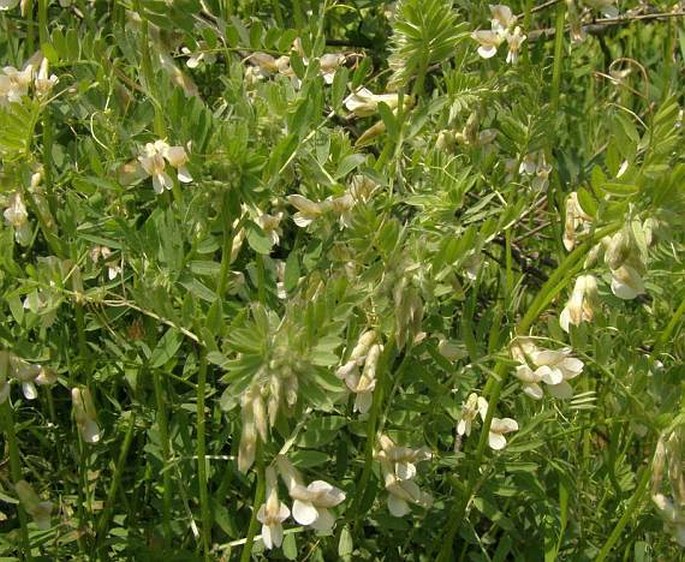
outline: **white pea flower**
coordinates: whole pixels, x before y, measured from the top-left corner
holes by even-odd
[[[504,36],[495,31],[489,30],[476,30],[470,36],[480,44],[480,45],[477,51],[480,56],[484,59],[492,58],[496,53],[499,46],[504,40]]]
[[[298,194],[294,194],[286,197],[287,201],[299,211],[292,217],[296,225],[303,228],[309,225],[324,213],[324,210],[320,204],[312,201]]]
[[[171,190],[173,187],[173,179],[165,172],[166,164],[162,153],[156,145],[152,143],[146,143],[143,155],[139,156],[139,160],[142,167],[149,176],[152,176],[152,182],[155,193],[162,194],[165,190]]]
[[[616,269],[611,270],[612,275],[611,288],[614,295],[624,300],[631,300],[646,292],[642,277],[636,269],[630,265],[625,263]]]
[[[582,275],[577,278],[570,298],[561,313],[559,321],[563,330],[568,333],[571,324],[578,326],[582,322],[591,322],[594,314],[593,306],[596,302],[597,298],[597,282],[594,276],[590,275]]]
[[[9,196],[8,206],[2,214],[9,225],[13,227],[16,241],[20,244],[24,246],[28,245],[31,239],[31,228],[28,219],[28,213],[21,194],[18,190]]]
[[[344,380],[350,391],[356,394],[353,411],[359,411],[362,415],[368,412],[372,404],[373,398],[373,394],[376,384],[376,369],[383,346],[379,344],[373,344],[370,348],[364,362],[364,366],[360,375],[358,370],[353,370],[348,373],[343,374]]]
[[[487,59],[491,58],[496,54],[498,46],[506,41],[509,47],[506,62],[514,65],[517,61],[521,44],[525,41],[526,37],[519,26],[516,26],[517,18],[513,14],[510,8],[505,5],[490,5],[491,17],[491,30],[475,30],[470,36],[479,43],[478,53],[482,58]]]
[[[362,87],[354,91],[346,97],[343,103],[347,109],[358,117],[365,117],[376,113],[379,103],[383,102],[392,110],[398,107],[399,99],[397,94],[382,94],[376,95],[366,88]]]
[[[508,46],[508,51],[506,59],[506,62],[512,64],[516,64],[520,47],[527,37],[521,32],[521,28],[517,26],[513,32],[507,32],[505,36]]]
[[[360,335],[356,344],[351,353],[347,362],[336,369],[336,376],[344,381],[346,379],[359,371],[359,367],[363,365],[370,349],[376,338],[376,332],[373,330],[367,330]]]
[[[85,442],[93,444],[99,442],[101,437],[100,427],[97,422],[97,415],[90,391],[86,388],[73,387],[71,391],[72,399],[72,408],[75,420],[81,437]]]
[[[261,534],[265,547],[270,550],[274,547],[280,547],[283,539],[283,531],[282,524],[290,515],[290,511],[288,507],[279,500],[277,489],[277,478],[276,473],[273,467],[268,467],[265,474],[267,490],[267,498],[265,504],[262,505],[258,511],[257,516],[258,521],[262,524],[262,530]]]
[[[196,52],[192,52],[188,47],[181,47],[181,53],[189,57],[186,63],[186,67],[193,69],[198,67],[203,61],[209,65],[213,64],[216,60],[216,56],[213,54],[205,51],[209,48],[205,42],[200,42],[198,45],[198,49]]]
[[[41,367],[37,365],[31,364],[22,359],[17,357],[13,357],[11,362],[13,367],[15,379],[21,383],[23,394],[27,400],[34,400],[39,396],[36,388],[36,379],[41,373]]]
[[[16,103],[21,101],[23,97],[27,96],[33,75],[33,66],[28,64],[25,69],[20,71],[11,66],[4,67],[0,72],[0,107],[12,103]]]
[[[487,414],[488,407],[488,403],[485,398],[479,396],[475,393],[471,393],[462,408],[461,414],[457,426],[457,432],[459,436],[470,435],[472,427],[472,423],[479,414],[483,420]]]
[[[504,435],[511,432],[516,431],[519,429],[518,423],[514,420],[510,418],[502,418],[502,419],[493,417],[491,423],[488,436],[488,444],[492,450],[500,450],[504,448],[507,442]]]
[[[429,493],[423,492],[413,480],[402,479],[388,471],[385,475],[385,488],[388,493],[387,502],[388,508],[391,514],[396,517],[402,517],[410,512],[410,504],[417,505],[428,509],[433,504],[433,498]]]
[[[34,87],[38,97],[43,97],[47,95],[58,81],[58,77],[54,74],[48,75],[48,58],[43,57],[37,74],[34,81]]]
[[[323,54],[319,60],[321,74],[326,84],[332,84],[334,79],[335,73],[340,66],[345,62],[345,56],[337,53]]]
[[[346,497],[345,493],[338,488],[322,480],[316,480],[305,486],[300,474],[284,456],[280,455],[277,458],[277,464],[282,477],[294,502],[292,508],[292,516],[300,525],[306,525],[323,532],[330,532],[334,525],[336,519],[329,509],[342,503]]]
[[[173,187],[173,181],[166,171],[166,163],[177,169],[177,176],[179,181],[185,183],[191,182],[192,178],[186,166],[188,159],[185,149],[181,146],[171,146],[162,140],[158,140],[153,143],[146,143],[143,155],[139,156],[139,162],[146,173],[152,177],[153,187],[157,194],[163,193],[165,189],[170,191]]]
[[[571,251],[574,247],[576,242],[576,234],[579,228],[583,233],[588,231],[591,224],[592,217],[584,211],[579,202],[577,192],[571,192],[567,198],[565,204],[565,225],[563,239],[563,243],[567,251]]]
[[[573,394],[573,390],[568,381],[578,376],[582,371],[584,363],[580,360],[571,356],[572,351],[569,347],[558,350],[551,350],[539,349],[530,340],[520,337],[511,349],[512,356],[521,363],[516,370],[515,375],[523,384],[523,391],[533,399],[541,399],[543,395],[542,388],[539,383],[545,383],[550,394],[558,398],[570,398]]]
[[[422,447],[418,449],[414,449],[407,447],[397,446],[387,435],[381,435],[379,439],[381,450],[378,452],[377,456],[385,470],[391,472],[400,480],[409,480],[415,477],[417,470],[415,464],[424,460],[429,460],[432,456],[431,451],[426,447]]]

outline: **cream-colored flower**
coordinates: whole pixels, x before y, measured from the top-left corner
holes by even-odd
[[[505,5],[490,5],[489,8],[491,12],[491,29],[499,33],[503,33],[514,27],[517,21],[517,17],[513,15],[511,8]]]
[[[577,192],[571,192],[566,200],[565,207],[565,225],[563,239],[563,243],[567,251],[571,251],[574,247],[576,242],[576,234],[579,228],[583,233],[589,230],[592,218],[584,211],[579,202]]]
[[[539,383],[545,383],[550,394],[558,398],[570,398],[573,394],[572,388],[567,381],[573,379],[581,373],[584,366],[582,361],[571,356],[572,351],[569,347],[558,350],[550,350],[540,349],[527,338],[518,338],[511,348],[512,357],[520,363],[516,370],[515,375],[523,384],[523,391],[532,398],[540,400],[543,396],[543,390]]]
[[[74,416],[81,438],[87,443],[93,444],[99,442],[101,437],[100,427],[97,422],[97,415],[90,391],[85,387],[75,387],[71,389],[72,401],[72,408]]]
[[[298,194],[294,194],[286,197],[287,201],[299,211],[292,217],[296,225],[304,228],[310,224],[324,213],[324,210],[321,205],[310,200]]]
[[[415,449],[407,447],[398,446],[393,442],[391,438],[385,435],[381,435],[379,441],[381,448],[377,455],[377,457],[386,471],[390,471],[400,480],[410,480],[416,476],[416,463],[430,459],[432,455],[431,451],[426,447]]]
[[[165,172],[166,163],[163,155],[155,143],[146,143],[143,155],[139,156],[139,161],[142,167],[147,174],[152,177],[153,186],[155,193],[162,194],[165,190],[171,190],[173,187],[173,179]]]
[[[277,489],[277,477],[274,468],[270,466],[265,471],[267,494],[266,502],[260,508],[257,513],[257,519],[262,525],[262,529],[261,534],[265,547],[270,550],[274,547],[280,547],[283,539],[283,531],[282,524],[290,515],[290,511],[288,507],[279,500]]]
[[[625,300],[631,300],[646,292],[642,277],[636,269],[630,265],[625,263],[616,269],[611,270],[612,275],[611,288],[614,295]]]
[[[488,407],[488,403],[485,398],[479,396],[475,393],[471,393],[462,408],[461,414],[457,426],[457,432],[459,436],[470,435],[472,427],[472,423],[479,414],[484,419],[487,414]]]
[[[356,395],[353,411],[358,411],[363,414],[368,412],[372,404],[373,398],[373,394],[376,384],[376,370],[380,354],[383,348],[381,344],[373,344],[370,348],[364,362],[364,366],[360,375],[357,369],[343,373],[343,379],[351,392]]]
[[[489,30],[479,30],[472,32],[471,37],[479,43],[478,54],[484,59],[492,58],[496,53],[499,46],[504,40],[503,35],[495,31]]]
[[[58,80],[57,76],[53,74],[48,75],[48,58],[43,57],[37,74],[34,81],[34,85],[35,91],[38,97],[43,97],[49,94],[55,84],[57,84]]]
[[[240,399],[242,422],[242,430],[238,458],[238,467],[241,472],[246,473],[254,462],[257,443],[257,439],[261,438],[262,442],[266,442],[268,433],[267,416],[267,412],[260,386],[254,384],[243,392]]]
[[[8,206],[4,211],[3,215],[7,223],[13,227],[16,241],[20,244],[24,246],[28,245],[31,241],[32,233],[31,227],[28,218],[28,213],[21,194],[18,190],[9,196]]]
[[[594,276],[590,275],[582,275],[577,278],[570,298],[561,313],[559,321],[563,330],[568,333],[571,324],[578,326],[582,322],[591,322],[594,314],[594,309],[597,299],[597,282]]]
[[[284,455],[279,455],[276,460],[279,471],[291,497],[294,501],[292,508],[292,516],[300,525],[306,525],[323,532],[328,532],[334,527],[335,519],[329,508],[337,506],[345,500],[346,496],[342,490],[322,480],[316,480],[305,486],[301,475]]]
[[[512,64],[516,64],[520,48],[522,44],[526,39],[526,35],[522,33],[521,28],[517,26],[512,32],[507,32],[505,36],[508,46],[508,50],[506,62]]]
[[[185,149],[181,146],[171,146],[162,140],[158,140],[153,143],[146,143],[143,154],[138,159],[142,167],[147,174],[152,177],[154,190],[158,194],[163,193],[165,189],[170,191],[173,187],[173,181],[166,171],[166,165],[167,163],[176,168],[178,180],[183,183],[188,183],[193,180],[187,168],[188,157]]]
[[[345,61],[345,56],[338,53],[323,54],[319,60],[320,68],[320,72],[326,84],[332,84],[337,70]]]
[[[391,514],[396,517],[402,517],[410,512],[410,504],[428,508],[432,505],[433,499],[430,494],[422,491],[416,483],[412,480],[401,479],[396,474],[389,472],[385,474],[385,488],[388,493],[387,502],[388,508]]]
[[[193,52],[185,46],[181,48],[181,53],[189,57],[186,63],[186,67],[193,69],[198,67],[203,61],[209,65],[213,64],[216,60],[216,56],[212,53],[207,51],[208,47],[205,42],[202,41],[198,43],[198,51]]]
[[[28,65],[25,69],[20,71],[11,66],[4,67],[0,73],[0,107],[10,103],[15,103],[20,102],[22,98],[28,95],[28,91],[33,77],[33,69],[32,65]]]
[[[366,88],[361,87],[354,91],[342,102],[348,110],[359,117],[363,117],[372,115],[377,112],[379,102],[385,103],[393,111],[398,105],[399,101],[398,94],[382,94],[376,95]]]
[[[504,448],[507,442],[504,435],[513,431],[517,431],[519,427],[516,421],[510,418],[502,418],[502,419],[493,417],[491,423],[488,436],[488,445],[494,450],[500,450]]]

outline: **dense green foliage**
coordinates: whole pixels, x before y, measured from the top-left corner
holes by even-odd
[[[684,279],[685,158],[682,123],[685,29],[676,5],[605,1],[520,3],[505,7],[451,0],[250,2],[246,0],[0,1],[0,239],[0,430],[0,556],[4,560],[443,560],[677,560],[685,544]]]

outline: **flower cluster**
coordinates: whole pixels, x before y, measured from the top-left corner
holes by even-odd
[[[519,50],[526,37],[519,26],[516,26],[517,18],[513,14],[510,8],[504,5],[490,5],[491,17],[491,30],[480,30],[472,32],[472,38],[479,43],[478,53],[482,58],[487,59],[492,58],[496,53],[499,46],[505,41],[508,45],[508,51],[506,62],[514,64],[517,62]]]
[[[266,548],[280,547],[283,539],[283,532],[282,523],[291,515],[296,522],[324,533],[330,533],[335,523],[335,518],[330,509],[345,501],[346,496],[343,491],[322,480],[316,480],[305,486],[302,476],[284,455],[280,455],[275,459],[281,477],[287,488],[290,496],[293,501],[292,510],[279,500],[278,496],[276,472],[273,467],[268,467],[265,472],[267,493],[265,503],[258,509],[257,518],[262,525],[262,539]]]
[[[184,147],[180,146],[171,146],[163,140],[158,140],[153,143],[146,143],[143,152],[138,158],[141,166],[147,175],[152,177],[153,188],[157,194],[161,194],[165,190],[171,190],[173,186],[173,181],[166,171],[166,165],[167,163],[177,170],[177,179],[183,183],[191,183],[193,180],[186,166],[188,160],[188,156]]]
[[[358,411],[364,415],[371,407],[376,381],[376,370],[380,354],[383,348],[379,343],[374,343],[376,339],[376,332],[370,330],[361,334],[347,361],[336,370],[336,375],[345,382],[350,391],[356,394],[354,406],[354,411]]]
[[[351,223],[351,212],[355,205],[367,201],[377,186],[374,182],[363,176],[358,175],[352,178],[350,185],[343,194],[336,197],[330,196],[322,201],[313,201],[299,194],[287,195],[286,200],[298,210],[293,217],[295,224],[304,229],[318,219],[330,213],[337,217],[340,227],[349,227]]]
[[[48,60],[42,56],[39,63],[28,63],[23,70],[19,70],[11,66],[7,66],[0,70],[0,107],[5,106],[8,104],[21,102],[23,98],[27,97],[32,83],[36,98],[40,99],[48,95],[53,87],[59,80],[54,74],[49,74],[48,67]],[[35,65],[39,67],[35,73]]]
[[[24,397],[28,400],[35,400],[38,396],[36,385],[41,386],[46,386],[54,384],[57,379],[55,373],[50,369],[37,365],[29,363],[23,359],[7,351],[0,351],[0,403],[4,402],[9,395],[12,379],[21,385]]]
[[[553,169],[546,161],[545,153],[541,150],[526,155],[522,160],[519,166],[519,173],[528,177],[532,177],[531,186],[535,191],[543,191],[548,188],[549,180],[549,175]]]
[[[570,298],[561,313],[559,321],[563,330],[568,333],[571,324],[577,326],[582,322],[591,322],[593,318],[598,299],[597,288],[597,282],[594,276],[590,275],[582,275],[577,278]]]
[[[573,390],[568,381],[578,376],[582,372],[584,365],[582,361],[571,356],[572,350],[568,348],[553,350],[540,349],[528,338],[517,338],[511,346],[511,355],[519,364],[516,369],[515,375],[523,384],[524,393],[531,397],[540,400],[543,396],[543,390],[539,383],[544,383],[547,389],[552,396],[559,398],[572,398]]]
[[[433,504],[433,498],[429,493],[423,492],[413,480],[417,472],[415,464],[420,461],[427,460],[432,457],[430,450],[425,447],[414,449],[398,446],[386,434],[379,437],[380,450],[375,454],[380,463],[386,490],[388,492],[387,503],[390,513],[396,517],[401,517],[410,512],[410,504],[428,508]]]
[[[301,83],[291,66],[291,56],[283,55],[277,58],[262,52],[253,53],[247,60],[250,64],[246,70],[246,77],[248,84],[253,84],[257,81],[263,80],[273,75],[280,75],[291,79],[295,87],[299,88]],[[340,53],[327,53],[318,58],[320,74],[326,84],[332,84],[337,69],[345,63],[347,57]],[[304,65],[309,65],[309,60],[305,55],[298,37],[293,43],[291,51],[297,53]],[[188,62],[189,67],[192,58]]]

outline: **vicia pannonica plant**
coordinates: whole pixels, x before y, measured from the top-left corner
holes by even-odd
[[[498,4],[444,0],[255,2],[250,0],[0,1],[0,411],[0,558],[8,560],[261,560],[544,561],[679,560],[685,543],[683,392],[685,349],[685,168],[683,130],[683,8],[675,3],[601,0]]]

